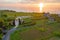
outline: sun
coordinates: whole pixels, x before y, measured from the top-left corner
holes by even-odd
[[[43,3],[41,3],[39,4],[40,12],[43,12],[43,7],[44,7]]]

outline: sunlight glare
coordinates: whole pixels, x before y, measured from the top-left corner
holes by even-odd
[[[39,4],[40,10],[41,13],[43,10],[43,3],[41,3]]]

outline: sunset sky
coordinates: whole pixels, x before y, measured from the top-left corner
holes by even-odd
[[[39,8],[39,3],[41,3],[41,1],[44,5],[43,11],[46,12],[55,12],[59,13],[60,9],[60,0],[0,0],[0,10],[6,10],[4,9],[8,10],[6,9],[12,10],[25,12],[39,12],[40,11]]]

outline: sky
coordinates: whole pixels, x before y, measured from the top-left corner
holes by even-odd
[[[0,10],[2,10],[6,9],[7,11],[7,9],[12,10],[25,12],[34,12],[32,11],[37,12],[39,12],[39,5],[38,4],[42,2],[43,4],[44,2],[44,7],[43,11],[46,11],[44,12],[48,11],[52,12],[56,12],[60,10],[60,0],[0,0]]]
[[[0,0],[0,3],[19,3],[17,2],[22,3],[34,3],[45,2],[49,3],[50,1],[50,3],[53,2],[51,3],[56,2],[58,2],[56,3],[60,2],[60,0]]]

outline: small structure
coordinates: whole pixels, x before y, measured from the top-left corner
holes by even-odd
[[[43,14],[45,15],[43,16],[47,17],[49,17],[47,18],[51,21],[54,21],[54,18],[50,16],[50,13],[48,12]]]
[[[45,18],[46,17],[50,17],[49,11],[48,13],[44,13]]]
[[[60,14],[57,15],[60,17]]]

